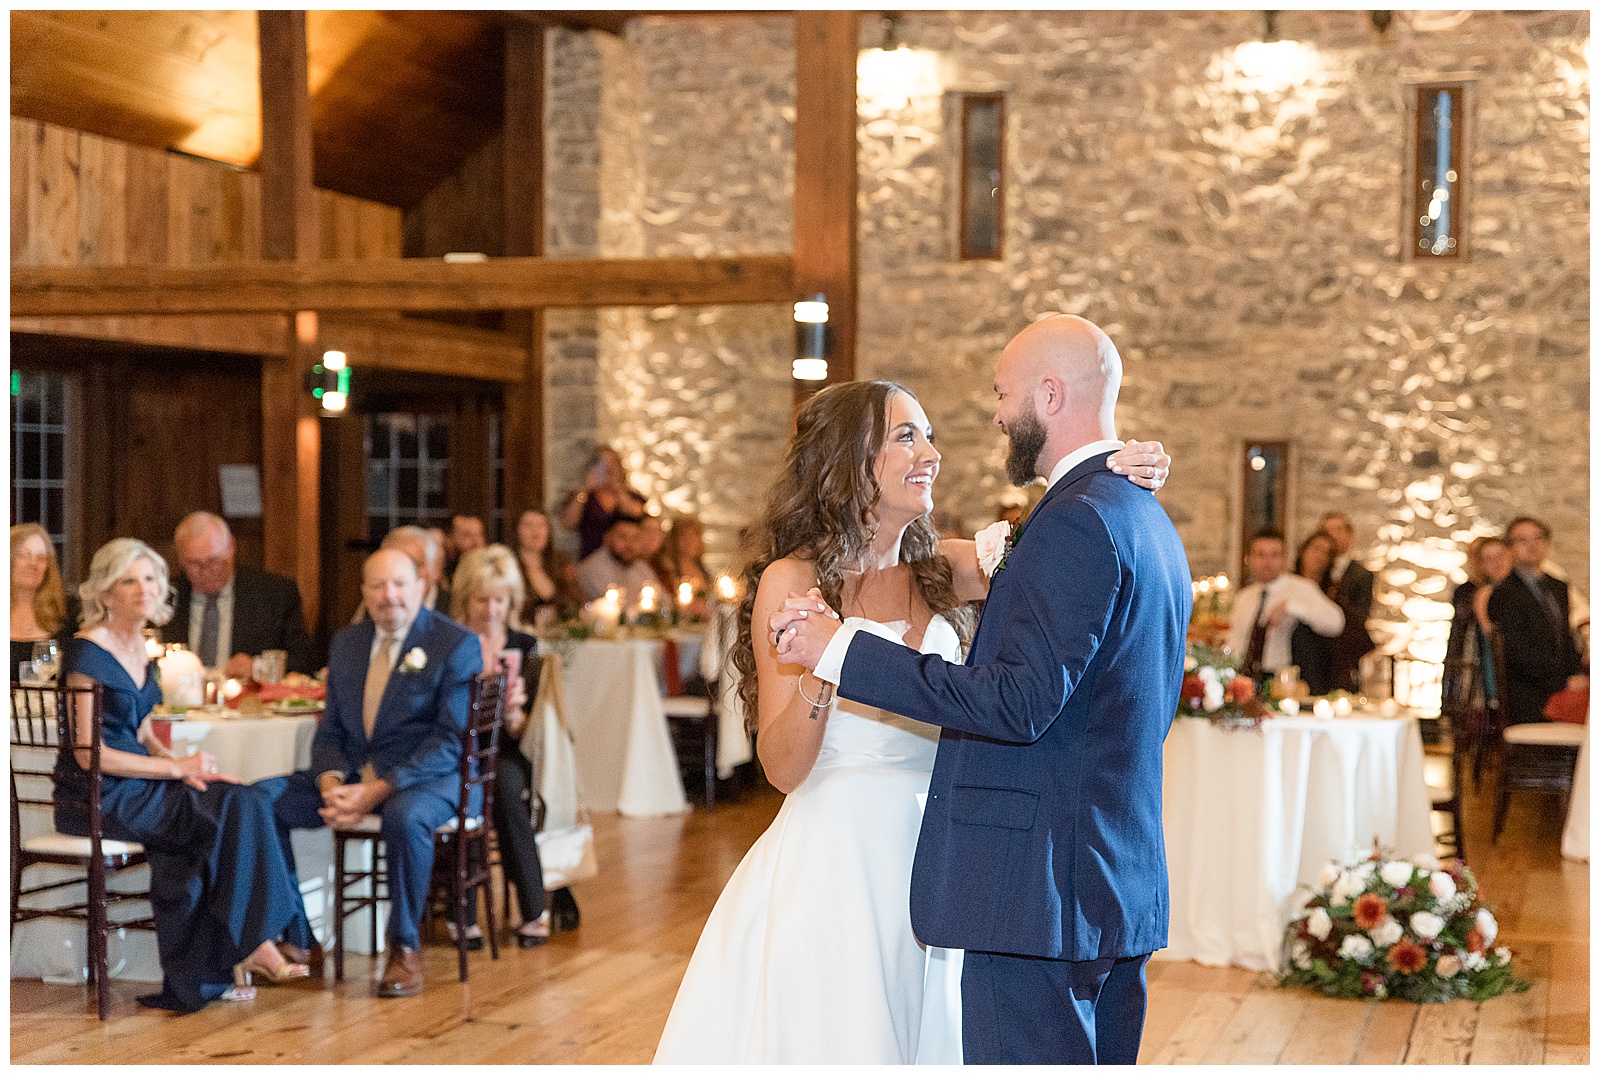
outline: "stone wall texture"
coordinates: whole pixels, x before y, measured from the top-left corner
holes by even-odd
[[[1589,29],[1587,12],[1399,12],[1382,35],[1363,12],[1281,12],[1277,24],[1290,61],[1285,75],[1255,69],[1260,12],[910,12],[898,20],[902,42],[936,54],[941,85],[896,101],[862,100],[860,134],[861,376],[900,379],[920,394],[945,452],[938,501],[975,528],[1006,498],[1003,438],[991,427],[993,358],[1015,330],[1051,311],[1079,312],[1108,330],[1126,361],[1118,431],[1163,440],[1177,461],[1161,499],[1179,527],[1197,575],[1236,570],[1243,445],[1248,438],[1290,441],[1290,540],[1303,538],[1324,509],[1347,511],[1380,582],[1379,611],[1395,644],[1435,657],[1466,540],[1530,511],[1555,528],[1553,559],[1589,590]],[[792,27],[785,17],[634,19],[625,41],[603,41],[600,250],[685,255],[789,249],[793,102]],[[744,308],[607,312],[599,318],[596,424],[669,507],[699,511],[711,526],[712,552],[724,558],[779,461],[788,426],[790,330],[784,309]],[[1412,264],[1402,256],[1408,85],[1469,79],[1468,258]],[[1002,89],[1007,98],[1005,244],[1001,261],[956,260],[957,92]],[[881,39],[876,18],[863,16],[862,47]]]

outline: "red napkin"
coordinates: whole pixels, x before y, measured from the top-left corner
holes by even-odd
[[[676,642],[669,637],[663,640],[664,679],[667,697],[674,697],[681,696],[684,691],[679,665],[679,654]]]
[[[1586,725],[1590,698],[1589,688],[1572,689],[1568,688],[1558,692],[1549,699],[1543,713],[1550,721]]]

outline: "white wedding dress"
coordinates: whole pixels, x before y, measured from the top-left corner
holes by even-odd
[[[830,711],[818,760],[803,784],[787,797],[773,822],[747,853],[719,897],[695,949],[654,1057],[656,1064],[761,1063],[960,1064],[960,951],[921,948],[911,929],[908,898],[911,869],[939,733],[936,727],[838,698]],[[925,633],[921,651],[959,661],[959,639],[947,621],[935,615]],[[884,625],[903,636],[909,626],[902,621]]]

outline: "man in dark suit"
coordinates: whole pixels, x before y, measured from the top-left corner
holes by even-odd
[[[1567,584],[1542,570],[1549,551],[1550,529],[1537,519],[1521,516],[1508,526],[1505,537],[1514,557],[1513,572],[1495,587],[1488,601],[1488,615],[1502,638],[1506,669],[1497,671],[1501,697],[1507,707],[1509,724],[1545,721],[1544,710],[1550,698],[1563,688],[1585,684],[1581,659],[1570,628],[1570,594]]]
[[[917,937],[929,945],[966,949],[962,982],[964,1054],[967,1063],[1134,1063],[1145,1010],[1144,963],[1167,942],[1168,900],[1162,821],[1162,750],[1179,698],[1191,601],[1189,565],[1175,529],[1153,496],[1107,469],[1122,362],[1108,337],[1082,318],[1057,314],[1027,328],[1007,345],[996,368],[997,422],[1010,439],[1009,471],[1018,484],[1046,475],[1050,486],[993,576],[985,610],[963,667],[878,637],[864,622],[800,615],[795,597],[772,622],[782,660],[809,666],[847,698],[943,726],[912,877],[911,916]]]
[[[288,578],[235,563],[235,541],[224,519],[210,512],[194,512],[184,518],[175,530],[174,542],[181,571],[174,581],[174,614],[163,630],[166,640],[185,643],[208,668],[225,666],[232,677],[248,678],[251,673],[250,658],[267,650],[285,650],[287,670],[309,674],[320,668],[320,659],[307,630],[297,584]]]
[[[294,773],[274,788],[280,835],[291,866],[290,828],[353,827],[369,814],[378,815],[386,850],[391,910],[388,928],[389,957],[376,994],[381,997],[414,996],[423,989],[419,929],[433,862],[434,831],[456,813],[459,797],[459,758],[472,681],[483,669],[478,639],[451,618],[422,608],[425,583],[408,556],[396,549],[381,549],[368,557],[363,574],[363,599],[370,618],[340,631],[332,640],[325,711],[313,741],[311,770]],[[303,913],[288,937],[295,947],[312,944]]]
[[[1335,558],[1330,571],[1330,595],[1345,613],[1345,626],[1342,633],[1331,642],[1333,680],[1336,688],[1357,692],[1360,688],[1360,661],[1376,647],[1367,628],[1374,597],[1374,574],[1353,556],[1354,531],[1348,518],[1343,512],[1331,511],[1323,515],[1318,527],[1331,537],[1335,546]]]

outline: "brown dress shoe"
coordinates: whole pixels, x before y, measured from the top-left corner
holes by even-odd
[[[301,963],[307,965],[312,978],[322,978],[325,956],[323,947],[313,939],[309,949],[302,949],[295,945],[285,942],[278,942],[278,949],[290,963]]]
[[[423,991],[424,979],[420,951],[396,946],[390,949],[383,976],[375,988],[375,995],[380,998],[410,997],[418,995]]]

